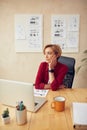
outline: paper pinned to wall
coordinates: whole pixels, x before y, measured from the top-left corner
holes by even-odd
[[[35,14],[31,15],[25,14],[16,14],[15,17],[15,46],[16,52],[42,52],[43,34],[43,18],[41,14]]]
[[[69,15],[68,24],[68,31],[79,31],[79,15]]]
[[[54,44],[59,44],[61,47],[64,53],[65,52],[78,52],[79,40],[79,17],[81,16],[77,15],[52,15],[51,23],[52,21],[51,28],[51,43]]]
[[[17,25],[15,31],[16,29],[15,36],[16,40],[26,39],[25,38],[25,29],[23,25],[19,24]]]
[[[68,32],[67,35],[67,43],[68,47],[73,47],[76,48],[74,47],[78,48],[78,32]]]
[[[60,16],[52,16],[52,37],[53,37],[57,38],[55,37],[61,38],[65,38],[66,36],[66,22],[64,17]]]

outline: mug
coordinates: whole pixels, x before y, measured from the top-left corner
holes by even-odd
[[[52,99],[54,100],[51,104],[51,108],[56,110],[56,111],[60,112],[65,110],[65,97],[59,96],[57,96]]]

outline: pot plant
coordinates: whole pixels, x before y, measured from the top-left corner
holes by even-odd
[[[22,125],[26,123],[27,123],[27,112],[26,107],[23,103],[23,101],[20,102],[19,101],[16,107],[16,120],[18,125]]]
[[[82,67],[85,67],[83,66],[87,67],[87,50],[86,50],[82,53],[84,54],[84,58],[81,59],[81,65],[78,66],[76,72],[78,73]]]
[[[10,122],[9,109],[7,107],[6,110],[3,111],[2,116],[2,120],[4,124],[6,124],[10,123]]]

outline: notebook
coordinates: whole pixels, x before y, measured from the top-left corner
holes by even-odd
[[[79,130],[82,129],[87,130],[87,103],[75,102],[73,102],[72,105],[72,115],[73,123],[73,127],[79,129]]]
[[[15,107],[17,104],[17,102],[22,101],[23,101],[24,105],[26,106],[28,111],[35,112],[40,108],[41,108],[43,104],[47,102],[46,98],[40,97],[35,97],[34,94],[34,88],[33,83],[29,83],[16,81],[10,80],[0,79],[0,103],[4,104],[2,105],[12,106],[10,107]]]

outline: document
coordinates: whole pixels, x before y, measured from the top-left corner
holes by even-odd
[[[43,38],[43,15],[39,14],[16,14],[15,17],[15,48],[16,52],[42,52]]]
[[[72,105],[72,114],[73,122],[73,126],[74,128],[78,128],[79,130],[83,128],[85,130],[87,130],[87,103],[75,102],[73,102]]]
[[[40,90],[42,89],[35,89],[34,87],[34,96],[41,97],[46,97],[49,90],[44,90],[46,89]]]

